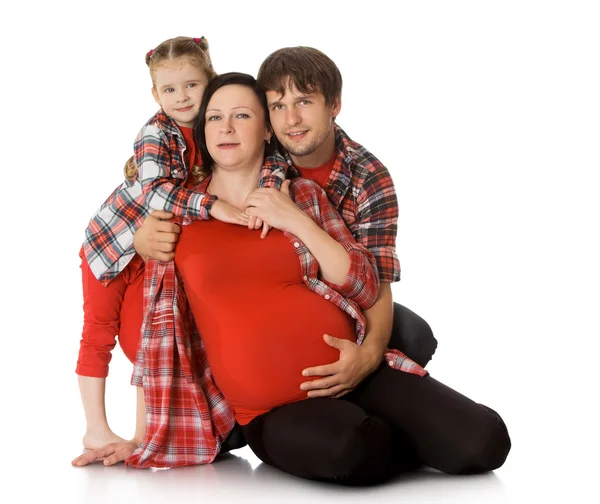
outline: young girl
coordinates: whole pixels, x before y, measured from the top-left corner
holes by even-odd
[[[192,191],[202,178],[201,157],[194,140],[193,125],[198,113],[204,89],[215,75],[205,38],[176,37],[165,41],[145,55],[152,79],[152,95],[161,108],[141,129],[134,144],[135,155],[125,166],[126,179],[103,204],[90,221],[81,251],[84,310],[84,324],[76,370],[88,428],[82,442],[85,448],[94,449],[122,439],[112,432],[107,421],[104,402],[105,382],[116,336],[126,356],[131,362],[135,361],[142,320],[143,261],[133,248],[133,235],[151,210],[163,210],[181,218],[184,224],[211,216],[224,222],[259,228],[262,222],[249,219],[248,215],[211,195]],[[260,185],[280,185],[277,163],[272,162],[265,164]]]

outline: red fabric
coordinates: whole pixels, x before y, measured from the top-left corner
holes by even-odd
[[[196,178],[194,177],[192,168],[197,165],[202,166],[202,161],[200,151],[196,145],[193,128],[179,126],[180,129],[184,137],[186,148],[184,152],[184,158],[186,165],[188,168],[188,176],[185,184],[185,188],[192,189],[197,185]]]
[[[332,157],[325,163],[317,167],[311,168],[300,167],[296,165],[295,167],[299,172],[301,177],[312,180],[325,190],[327,190],[328,182],[337,157],[337,151],[334,151]]]
[[[300,371],[315,364],[336,362],[340,352],[323,342],[323,333],[356,342],[356,324],[353,318],[328,300],[312,291],[305,285],[300,263],[292,241],[279,230],[273,229],[265,240],[260,240],[258,231],[250,231],[245,227],[209,220],[183,227],[176,250],[175,260],[190,307],[203,341],[216,385],[234,409],[237,421],[242,425],[278,406],[308,398],[299,384],[313,378],[303,378]],[[266,316],[265,307],[277,317]]]
[[[111,352],[115,345],[117,334],[119,343],[128,359],[133,363],[136,357],[137,348],[139,343],[143,312],[142,308],[143,294],[143,262],[137,254],[121,274],[105,287],[94,276],[87,263],[82,248],[80,252],[82,276],[83,296],[84,322],[76,371],[78,375],[102,378],[108,377]]]

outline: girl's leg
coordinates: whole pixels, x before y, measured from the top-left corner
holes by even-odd
[[[276,408],[256,418],[242,428],[247,442],[256,455],[264,462],[291,474],[308,479],[334,482],[350,485],[372,484],[386,480],[397,471],[392,462],[393,439],[390,427],[380,419],[369,415],[359,407],[347,401],[329,398],[316,398],[293,403]]]
[[[385,363],[368,378],[350,395],[349,399],[369,413],[381,418],[394,428],[406,434],[414,446],[420,461],[445,473],[464,474],[489,471],[499,468],[504,462],[511,448],[511,441],[506,427],[500,416],[489,408],[473,401],[429,376],[422,377],[389,368]]]
[[[128,287],[144,277],[139,272],[140,265],[135,259],[129,267],[106,287],[102,286],[91,272],[81,249],[80,253],[81,261],[84,306],[84,323],[78,361],[76,369],[87,425],[84,443],[85,448],[96,448],[121,439],[111,431],[106,418],[105,403],[105,379],[108,374],[108,365],[111,359],[111,352],[115,345],[115,338],[121,329],[121,320],[126,316],[139,319],[137,330],[132,327],[136,324],[128,323],[128,341],[135,339],[139,341],[141,322],[141,289],[139,293],[139,314],[135,313],[134,307],[138,304],[135,300],[135,288],[128,292]],[[125,304],[132,310],[125,310]],[[130,300],[127,304],[124,300]],[[120,341],[124,340],[120,335]]]

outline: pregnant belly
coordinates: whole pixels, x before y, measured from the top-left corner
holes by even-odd
[[[325,343],[322,335],[326,334],[355,342],[356,327],[353,319],[330,302],[302,286],[288,286],[286,293],[267,305],[263,304],[259,317],[251,302],[245,307],[236,307],[228,318],[221,315],[219,320],[203,315],[204,324],[196,317],[216,383],[236,412],[237,421],[241,424],[248,423],[251,419],[278,406],[306,398],[306,393],[300,389],[300,384],[318,377],[302,377],[302,370],[308,367],[333,363],[339,359],[339,351]],[[286,299],[294,299],[294,304],[288,303]]]

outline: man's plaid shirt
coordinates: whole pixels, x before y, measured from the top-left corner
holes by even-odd
[[[377,262],[380,281],[392,283],[400,280],[400,264],[395,251],[397,233],[398,205],[393,182],[388,170],[377,158],[361,145],[354,141],[336,124],[335,129],[335,141],[337,156],[325,190],[330,200],[341,215],[357,241],[372,252]],[[285,158],[288,165],[287,176],[291,178],[300,175],[293,165],[290,155],[286,153]],[[262,184],[272,184],[274,179],[281,176],[280,171],[271,175],[267,174],[261,181]]]
[[[202,341],[196,329],[173,262],[162,262],[151,260],[146,265],[144,287],[144,319],[142,327],[142,342],[132,376],[132,385],[143,386],[146,405],[146,433],[143,443],[126,461],[127,465],[143,468],[152,467],[173,467],[209,463],[218,455],[221,445],[235,424],[233,410],[214,384]],[[319,265],[302,241],[290,233],[286,233],[300,260],[304,282],[309,289],[333,303],[356,320],[357,343],[361,344],[365,336],[366,322],[361,310],[371,307],[378,296],[379,282],[374,254],[356,241],[323,190],[316,183],[299,178],[292,182],[290,192],[295,203],[348,251],[351,259],[351,266],[344,285],[340,286],[328,283],[318,277]],[[398,370],[424,376],[426,371],[397,350],[388,350],[384,356],[388,365]],[[209,181],[205,181],[199,188],[201,192]]]

